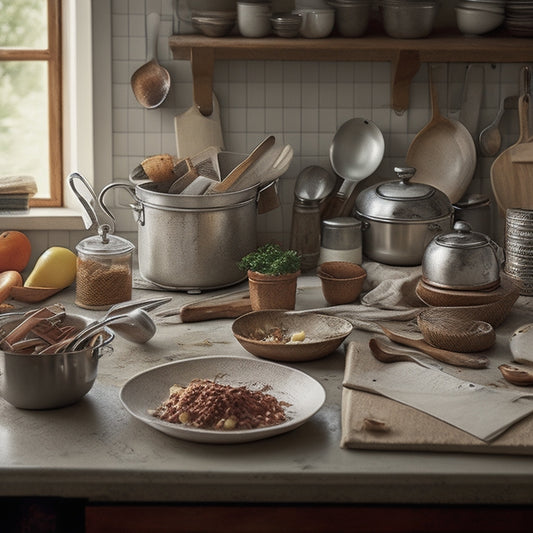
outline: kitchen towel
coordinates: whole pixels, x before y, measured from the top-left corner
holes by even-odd
[[[335,306],[331,306],[295,311],[301,313],[309,311],[332,315],[346,319],[357,329],[383,333],[378,323],[382,322],[397,321],[407,322],[415,318],[426,306],[420,300],[415,292],[416,286],[421,276],[421,266],[400,268],[373,262],[364,262],[362,266],[367,273],[362,295],[359,303]]]
[[[368,392],[386,397],[428,414],[486,442],[492,441],[513,425],[533,412],[533,395],[519,391],[499,389],[459,379],[440,370],[425,367],[412,362],[381,363],[374,358],[369,349],[350,341],[347,348],[346,364],[343,387]],[[357,409],[357,405],[352,405],[343,410],[343,433],[349,433],[349,409]]]

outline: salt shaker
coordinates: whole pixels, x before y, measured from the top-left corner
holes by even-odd
[[[132,293],[132,256],[135,246],[126,239],[108,233],[110,227],[105,224],[99,227],[98,235],[91,236],[83,240],[76,246],[77,254],[76,296],[75,303],[80,307],[88,309],[107,309],[117,303],[130,300]]]
[[[360,265],[362,261],[361,222],[353,217],[338,217],[322,221],[321,242],[319,264],[330,261],[341,261],[355,263]]]

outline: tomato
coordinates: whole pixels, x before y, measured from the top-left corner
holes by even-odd
[[[4,231],[0,236],[0,272],[12,270],[20,272],[26,268],[30,259],[31,253],[31,244],[29,239],[24,233],[17,231]]]

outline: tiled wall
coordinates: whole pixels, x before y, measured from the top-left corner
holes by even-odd
[[[393,178],[393,166],[402,164],[411,140],[430,118],[427,72],[425,64],[415,77],[411,89],[409,110],[400,117],[390,109],[390,89],[391,71],[389,63],[369,62],[330,62],[224,61],[216,63],[214,89],[221,106],[221,117],[226,150],[247,153],[267,135],[274,134],[279,142],[293,145],[295,155],[291,168],[280,181],[281,208],[259,217],[259,240],[276,239],[287,245],[290,231],[294,182],[300,170],[309,165],[319,165],[329,168],[328,150],[336,130],[344,121],[354,117],[364,117],[375,122],[385,136],[385,157],[377,174]],[[113,54],[113,178],[124,178],[145,156],[166,152],[176,154],[173,117],[192,105],[192,90],[190,66],[188,62],[171,60],[167,38],[177,27],[173,2],[169,0],[112,0]],[[152,10],[161,13],[159,60],[171,72],[172,89],[165,103],[158,109],[144,110],[135,100],[129,84],[130,76],[145,60],[145,15]],[[493,65],[487,62],[484,66],[485,84],[479,127],[479,131],[493,120],[502,97],[517,93],[520,65]],[[435,65],[434,78],[438,87],[441,111],[450,116],[457,116],[467,64],[458,63],[450,65]],[[470,191],[490,194],[490,158],[481,158]],[[517,136],[516,117],[508,112],[503,122],[506,133],[504,143],[511,143]],[[126,230],[131,221],[129,216],[120,216]]]
[[[258,217],[259,242],[275,239],[287,246],[289,242],[294,183],[299,172],[308,165],[321,165],[329,169],[328,150],[336,130],[344,121],[353,117],[363,117],[374,121],[385,136],[385,157],[377,174],[393,178],[393,166],[402,164],[410,142],[431,117],[425,64],[414,79],[411,89],[409,110],[399,117],[390,108],[390,64],[377,62],[330,62],[224,61],[215,63],[214,89],[221,105],[221,117],[226,150],[243,153],[249,152],[267,135],[274,134],[279,142],[292,144],[295,154],[292,165],[280,182],[281,208]],[[127,179],[129,172],[147,156],[159,153],[176,153],[174,117],[192,106],[192,79],[189,61],[172,61],[167,37],[178,30],[179,25],[175,12],[175,0],[110,0],[112,62],[109,82],[106,73],[99,72],[98,83],[111,84],[112,113],[111,132],[100,124],[95,124],[95,135],[109,140],[112,145],[112,175],[98,173],[95,177],[97,190],[113,180]],[[160,108],[149,110],[142,108],[134,98],[130,84],[131,74],[146,61],[145,16],[152,11],[160,13],[161,21],[158,48],[160,62],[171,72],[172,86],[168,98]],[[496,114],[501,98],[518,92],[520,64],[494,65],[488,63],[484,65],[485,85],[478,130],[491,123]],[[436,65],[434,76],[438,89],[442,114],[454,116],[459,108],[467,64],[458,63],[449,65]],[[49,232],[31,231],[31,239],[40,241],[36,249],[57,244],[71,246],[87,236],[86,232],[53,231]],[[137,228],[131,209],[111,204],[117,220],[117,233],[136,242]],[[490,158],[481,158],[470,191],[490,194]],[[507,112],[503,122],[505,146],[515,141],[518,133],[516,114]],[[98,23],[95,39],[108,39],[109,35],[99,35],[100,27]],[[130,200],[116,195],[116,201]]]

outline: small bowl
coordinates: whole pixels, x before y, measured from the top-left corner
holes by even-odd
[[[191,20],[193,27],[206,36],[211,37],[222,37],[228,35],[232,30],[235,25],[235,19],[216,18],[193,16]]]
[[[321,280],[322,292],[327,302],[331,305],[340,305],[354,302],[360,295],[366,275],[366,271],[359,265],[354,263],[340,261],[324,262],[318,267],[317,274]]]
[[[401,3],[396,0],[384,0],[380,5],[381,13],[384,29],[388,36],[400,39],[408,39],[423,38],[428,36],[432,32],[436,15],[438,10],[438,3],[422,0],[418,2],[409,1],[405,3]]]
[[[335,26],[339,34],[344,37],[359,37],[365,34],[367,30],[369,22],[371,10],[371,1],[361,0],[360,2],[352,3],[346,3],[339,1],[333,1],[329,2],[330,6],[335,9]]]
[[[353,330],[352,324],[346,320],[338,317],[308,312],[298,313],[274,310],[267,310],[248,313],[236,319],[232,326],[233,335],[248,352],[258,357],[276,361],[294,362],[315,360],[324,357],[337,349]],[[284,342],[285,338],[290,339],[292,335],[304,331],[305,337],[303,341],[290,343]],[[274,331],[283,333],[283,341],[278,341],[268,338]]]
[[[457,7],[455,9],[458,29],[465,35],[481,35],[494,30],[500,26],[505,21],[505,15],[502,13],[496,13],[489,11],[485,11],[477,9],[469,9]]]

